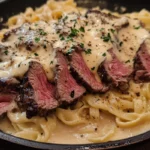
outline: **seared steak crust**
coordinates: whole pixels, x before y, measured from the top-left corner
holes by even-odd
[[[140,47],[135,58],[134,65],[134,80],[137,82],[149,82],[150,80],[150,53],[149,55],[147,47],[145,43],[143,43]]]
[[[45,116],[49,110],[53,110],[54,109],[58,106],[58,102],[54,97],[54,88],[52,84],[48,82],[44,71],[41,65],[37,62],[32,62],[31,61],[30,66],[25,78],[23,80],[22,86],[20,90],[20,95],[17,100],[18,103],[20,107],[26,110],[27,117],[30,118],[36,115]]]
[[[111,54],[112,57],[112,60],[110,61],[105,60],[100,65],[98,69],[98,73],[104,83],[110,86],[112,86],[113,84],[113,86],[118,88],[122,91],[124,91],[128,90],[129,86],[129,82],[130,76],[132,72],[132,70],[126,66],[121,62],[120,61],[115,54],[114,55],[113,49],[111,49],[107,51]]]

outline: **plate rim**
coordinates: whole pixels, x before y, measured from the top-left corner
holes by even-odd
[[[39,142],[30,140],[17,137],[13,135],[0,131],[0,139],[16,144],[17,144],[28,147],[33,148],[35,148],[45,150],[64,150],[102,150],[118,148],[122,148],[128,146],[145,141],[150,139],[150,131],[148,131],[138,135],[124,139],[117,140],[113,141],[111,141],[100,143],[82,144],[65,144],[49,143]]]

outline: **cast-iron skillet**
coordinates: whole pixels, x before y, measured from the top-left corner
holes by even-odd
[[[2,132],[0,132],[0,139],[1,139],[14,143],[26,146],[40,149],[59,150],[92,150],[109,149],[126,146],[144,141],[150,139],[150,131],[148,131],[148,132],[126,139],[110,142],[103,143],[97,144],[75,144],[77,145],[71,144],[60,144],[42,143],[23,139],[12,136]],[[142,9],[143,8],[150,10],[150,1],[148,0],[77,0],[78,5],[81,6],[87,7],[89,8],[97,6],[101,6],[101,8],[107,8],[111,10],[113,10],[117,7],[117,11],[120,12],[120,8],[117,6],[124,6],[127,8],[126,12],[138,11]],[[30,6],[34,8],[39,6],[45,2],[47,1],[45,0],[0,0],[0,14],[4,19],[4,23],[7,19],[7,18],[13,15],[24,11],[26,7]],[[2,25],[2,23],[0,27],[4,27]]]

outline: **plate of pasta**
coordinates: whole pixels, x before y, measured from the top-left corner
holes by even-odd
[[[139,8],[139,5],[133,9],[131,3],[121,3],[117,1],[98,0],[92,1],[69,0],[59,1],[54,0],[26,1],[19,9],[15,6],[19,4],[19,0],[10,0],[1,2],[0,7],[1,20],[0,41],[0,138],[8,141],[27,146],[43,149],[105,149],[125,146],[146,140],[150,138],[150,36],[150,15],[148,1]],[[5,9],[8,5],[11,9],[7,13]]]

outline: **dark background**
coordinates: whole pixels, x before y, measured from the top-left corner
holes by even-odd
[[[77,0],[78,4],[78,5],[82,6],[89,7],[101,6],[101,8],[107,8],[113,11],[116,6],[124,6],[128,8],[127,11],[127,12],[138,11],[142,9],[143,8],[150,10],[150,0],[89,0],[88,4],[87,2],[86,4],[84,0]],[[30,6],[35,8],[47,1],[45,0],[0,0],[0,17],[3,17],[4,19],[4,23],[7,19],[7,18],[13,15],[24,11],[26,7]],[[146,141],[126,147],[117,149],[118,150],[150,150],[150,140],[146,140]],[[34,150],[33,148],[29,148],[8,142],[4,141],[5,140],[0,140],[0,150],[11,149],[17,149],[24,150],[28,149],[29,150]],[[118,7],[117,11],[120,12],[120,8]],[[3,25],[1,22],[0,27],[3,27]],[[0,138],[2,138],[1,136]]]

